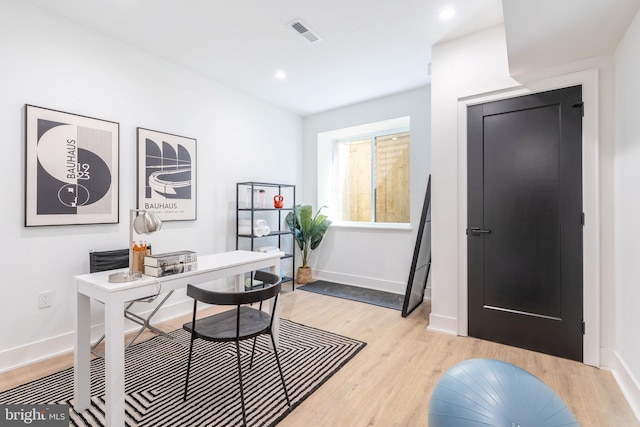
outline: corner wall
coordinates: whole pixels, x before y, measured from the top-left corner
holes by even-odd
[[[330,227],[320,247],[312,253],[311,261],[314,277],[337,282],[402,294],[406,291],[417,231],[431,166],[430,151],[430,86],[405,92],[342,108],[305,117],[303,122],[304,190],[298,198],[299,203],[317,206],[318,190],[317,161],[318,134],[344,128],[406,116],[410,116],[411,143],[410,150],[410,169],[411,229],[404,230],[343,227],[335,226]]]
[[[128,210],[136,205],[136,127],[143,127],[198,139],[197,221],[164,222],[162,231],[147,237],[157,253],[189,248],[203,254],[235,249],[235,182],[253,180],[301,185],[302,118],[274,107],[240,92],[96,33],[70,21],[56,17],[24,2],[2,1],[0,5],[0,94],[0,132],[3,150],[0,180],[3,184],[4,211],[0,217],[1,257],[6,266],[1,282],[0,314],[4,325],[21,325],[17,328],[4,327],[0,344],[0,372],[72,349],[75,288],[72,276],[88,272],[88,251],[127,247],[128,237]],[[24,104],[29,104],[112,121],[120,122],[120,171],[119,224],[24,228],[25,168]],[[158,318],[189,312],[184,293],[176,292]],[[100,304],[95,304],[92,317],[93,337],[100,336],[103,312]],[[38,292],[54,290],[54,302],[51,308],[38,309]],[[274,169],[273,164],[287,165]]]
[[[630,259],[621,264],[620,251],[628,251],[631,259],[635,251],[634,212],[640,209],[635,203],[638,162],[628,161],[625,173],[632,176],[625,189],[625,205],[631,209],[623,230],[620,226],[620,189],[618,164],[626,154],[615,148],[616,187],[614,192],[614,128],[615,112],[619,111],[619,100],[614,108],[614,90],[619,94],[638,95],[615,79],[613,57],[599,57],[517,76],[517,80],[509,75],[505,38],[503,27],[497,27],[473,35],[434,46],[432,68],[432,127],[433,187],[432,244],[433,248],[432,277],[432,309],[429,328],[451,334],[461,334],[459,320],[467,311],[466,296],[462,295],[460,284],[466,276],[465,252],[460,242],[464,235],[465,211],[466,195],[459,192],[461,171],[466,165],[465,159],[460,157],[458,142],[466,128],[459,120],[457,104],[479,96],[493,96],[520,86],[532,86],[538,81],[555,79],[559,80],[568,75],[586,70],[598,70],[597,95],[599,116],[596,124],[598,143],[596,166],[597,208],[599,215],[599,242],[595,242],[598,247],[600,293],[594,297],[599,318],[599,354],[594,355],[602,367],[611,368],[624,392],[625,388],[621,379],[636,375],[638,358],[637,335],[637,306],[637,275],[632,267],[638,263]],[[624,55],[617,59],[616,70],[619,75],[619,61],[631,62],[626,78],[635,81],[631,88],[637,87],[638,62],[633,54],[640,46],[638,30],[635,31]],[[630,98],[625,103],[627,118],[626,128],[633,130],[636,122],[636,106]],[[630,402],[639,402],[637,380],[631,380],[625,395]],[[622,286],[619,277],[621,270],[625,270],[629,284]],[[628,152],[634,153],[634,135],[627,143]],[[627,352],[622,359],[615,358],[619,348]],[[627,304],[627,310],[619,311],[621,299]],[[627,232],[624,245],[615,241]],[[625,321],[628,327],[619,327]]]
[[[615,294],[616,314],[616,338],[617,346],[610,356],[618,368],[616,378],[621,383],[626,395],[634,396],[630,401],[636,415],[640,420],[640,311],[637,307],[640,303],[640,290],[638,262],[640,258],[640,230],[638,226],[640,215],[640,198],[639,194],[640,172],[640,132],[638,100],[640,96],[640,58],[638,54],[640,47],[640,14],[637,14],[615,52],[615,75],[616,79],[615,98],[616,125],[615,174],[615,242],[616,258],[615,262],[616,284]]]
[[[458,101],[467,97],[518,86],[517,82],[509,77],[504,29],[500,26],[473,35],[434,46],[432,52],[432,125],[431,132],[433,167],[432,192],[432,307],[429,328],[451,334],[458,334],[458,320],[461,312],[466,312],[466,298],[459,294],[458,287],[460,271],[459,258],[463,257],[458,244],[460,234],[465,232],[458,227],[461,213],[460,204],[465,202],[466,194],[458,194],[460,161],[466,164],[464,159],[459,159],[458,144]]]

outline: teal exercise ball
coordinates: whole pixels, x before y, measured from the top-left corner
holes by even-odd
[[[558,395],[542,381],[527,371],[507,362],[491,359],[471,359],[457,364],[442,375],[435,387],[430,400],[428,417],[429,427],[535,427],[580,426],[575,417]]]

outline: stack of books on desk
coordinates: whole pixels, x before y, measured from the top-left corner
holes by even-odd
[[[186,250],[146,256],[144,260],[144,274],[155,277],[161,277],[169,275],[191,271],[197,269],[197,252]]]

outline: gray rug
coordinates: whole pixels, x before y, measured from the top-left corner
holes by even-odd
[[[183,403],[183,394],[190,335],[181,329],[170,333],[175,339],[156,337],[133,346],[125,352],[125,417],[127,426],[167,427],[172,426],[241,426],[242,422],[237,376],[236,354],[234,343],[215,343],[195,340],[188,400]],[[248,426],[274,426],[325,382],[361,350],[366,343],[282,319],[280,333],[279,355],[292,406],[287,406],[268,336],[258,337],[253,368],[248,367],[252,340],[242,342],[243,377]],[[0,393],[0,403],[5,404],[70,404],[70,426],[104,426],[104,367],[103,358],[91,361],[92,407],[79,413],[73,410],[73,368],[67,369],[32,382]]]
[[[308,284],[299,286],[298,289],[316,293],[375,305],[397,310],[402,310],[404,299],[404,295],[402,295],[366,288],[336,283],[321,280],[317,280]]]

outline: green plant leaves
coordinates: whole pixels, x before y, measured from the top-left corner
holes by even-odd
[[[321,242],[327,230],[332,222],[326,215],[321,214],[322,206],[318,211],[314,217],[311,205],[296,205],[293,212],[288,213],[285,219],[290,231],[294,232],[294,237],[298,246],[302,252],[302,266],[307,267],[308,254],[310,250],[315,250]]]
[[[312,222],[310,247],[313,251],[318,247],[331,223],[327,216],[320,213],[321,208],[317,213]]]

